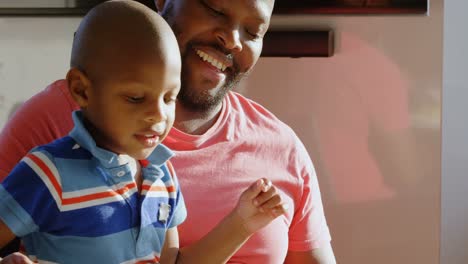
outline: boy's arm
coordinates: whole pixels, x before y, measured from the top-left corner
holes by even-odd
[[[217,263],[226,263],[229,259],[249,238],[253,233],[267,225],[275,218],[285,213],[287,209],[275,187],[271,185],[271,181],[264,179],[260,179],[249,187],[241,196],[235,209],[220,222],[216,227],[200,240],[189,246],[180,249],[179,254],[177,259],[177,263]]]
[[[6,224],[1,220],[0,221],[0,248],[4,247],[6,245],[13,240],[16,236]]]
[[[178,256],[179,244],[178,232],[177,227],[172,227],[167,230],[164,242],[164,245],[161,254],[160,263],[164,263],[164,264],[168,263],[173,264],[171,263],[176,263],[177,257]]]

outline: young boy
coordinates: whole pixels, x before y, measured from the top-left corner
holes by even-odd
[[[180,86],[181,59],[176,39],[166,22],[154,12],[139,3],[128,1],[110,1],[97,6],[84,18],[75,34],[71,58],[71,67],[66,76],[71,95],[82,109],[73,113],[74,128],[68,136],[32,150],[15,168],[0,186],[0,248],[17,236],[22,238],[26,252],[33,261],[53,263],[173,263],[177,262],[208,263],[224,263],[255,232],[285,212],[285,205],[269,181],[263,178],[251,185],[241,196],[235,209],[208,234],[198,242],[179,252],[177,226],[183,222],[187,213],[175,173],[169,161],[173,153],[160,143],[172,127],[175,113],[175,102]]]

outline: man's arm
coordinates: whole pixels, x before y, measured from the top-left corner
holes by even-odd
[[[294,264],[298,263],[309,264],[336,264],[336,260],[330,243],[328,243],[319,248],[308,251],[288,251],[286,259],[284,263],[287,264]]]
[[[0,221],[0,248],[4,247],[6,245],[13,240],[16,236],[6,224],[1,220]]]
[[[296,162],[297,166],[296,171],[302,181],[302,183],[297,191],[300,195],[296,202],[295,214],[292,221],[289,231],[289,246],[287,255],[285,261],[288,264],[302,263],[307,264],[335,264],[336,260],[330,243],[331,238],[324,212],[318,180],[313,163],[302,142],[296,136]]]

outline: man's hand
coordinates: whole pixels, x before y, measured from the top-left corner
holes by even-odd
[[[18,252],[16,252],[14,253],[9,255],[2,259],[0,259],[0,264],[33,264],[33,262],[26,256]]]
[[[258,180],[242,193],[234,211],[241,219],[244,230],[247,234],[251,234],[266,226],[277,217],[285,213],[289,206],[284,202],[276,187],[272,185],[270,180],[263,178]]]

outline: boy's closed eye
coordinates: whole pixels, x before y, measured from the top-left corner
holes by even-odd
[[[126,100],[131,103],[139,103],[143,102],[144,98],[143,96],[125,96]]]

